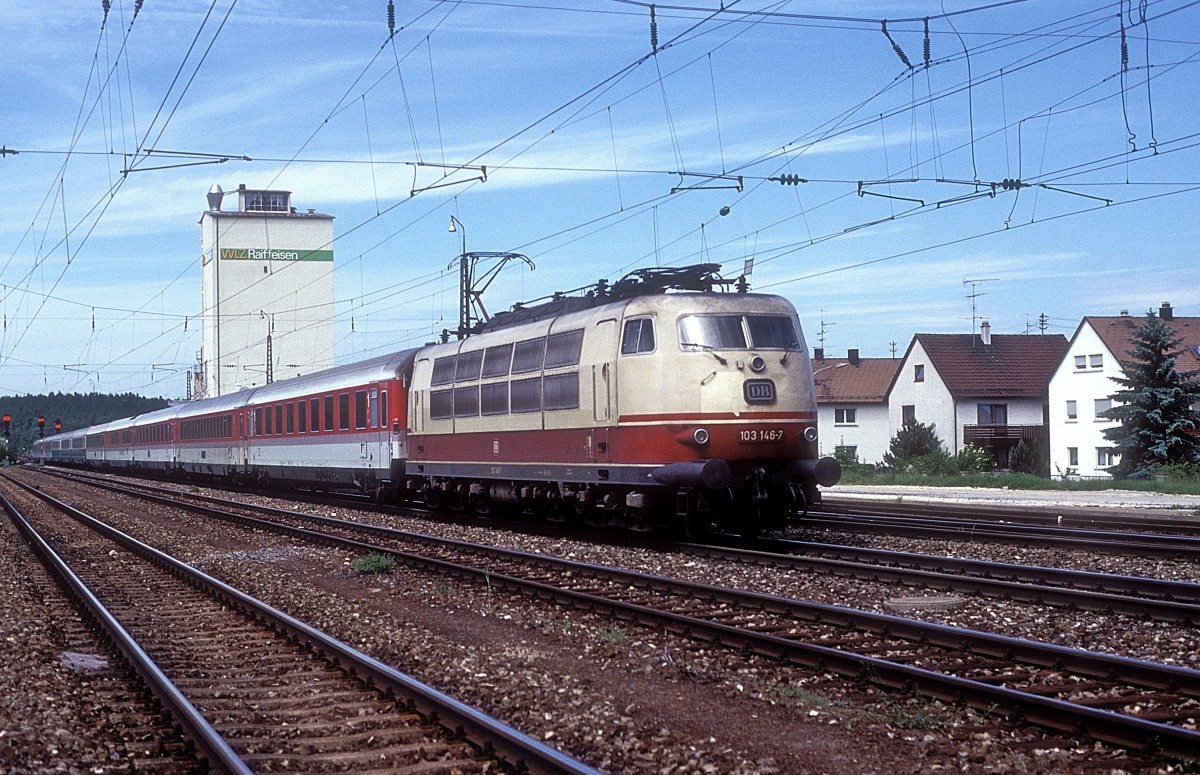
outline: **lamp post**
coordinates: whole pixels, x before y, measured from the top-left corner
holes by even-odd
[[[462,248],[459,256],[460,268],[460,289],[459,312],[458,338],[463,339],[466,335],[469,324],[470,296],[470,281],[468,259],[466,248],[466,227],[451,213],[448,232],[461,232]]]
[[[842,362],[835,365],[824,366],[824,367],[817,369],[813,372],[814,381],[814,385],[819,384],[825,384],[815,379],[816,375],[823,371],[830,369],[838,369],[844,367],[849,364],[846,362]]]

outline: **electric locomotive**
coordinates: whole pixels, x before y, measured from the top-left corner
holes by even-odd
[[[818,486],[833,486],[841,475],[837,461],[817,455],[817,416],[811,367],[795,308],[783,297],[748,293],[744,281],[721,280],[713,263],[678,269],[640,270],[611,286],[602,283],[583,297],[557,297],[542,305],[499,314],[472,336],[422,349],[416,356],[409,388],[408,476],[410,488],[420,488],[426,501],[485,512],[499,506],[539,511],[558,518],[576,514],[594,521],[645,530],[664,523],[697,534],[714,523],[742,535],[781,528],[819,500]]]

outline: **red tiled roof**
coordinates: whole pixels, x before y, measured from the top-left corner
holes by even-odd
[[[919,341],[933,366],[955,398],[986,397],[1033,398],[1046,396],[1050,379],[1068,349],[1068,340],[1060,334],[1047,335],[993,334],[989,345],[984,345],[979,334],[915,334],[914,342]]]
[[[1132,332],[1146,321],[1146,316],[1123,315],[1110,317],[1096,316],[1086,316],[1083,321],[1090,324],[1107,347],[1122,364],[1128,364],[1130,359],[1127,351],[1133,348]],[[1176,369],[1184,373],[1200,368],[1200,317],[1176,317],[1171,320],[1162,321],[1176,332],[1176,336],[1182,338],[1181,346],[1185,352],[1177,359]]]
[[[853,364],[844,358],[826,358],[812,361],[818,403],[844,402],[881,403],[885,401],[894,376],[901,363],[897,358],[861,358]]]

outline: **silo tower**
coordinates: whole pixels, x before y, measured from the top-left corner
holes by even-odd
[[[213,397],[334,365],[333,216],[309,210],[297,213],[289,191],[247,189],[244,184],[238,187],[236,209],[224,209],[226,194],[215,183],[208,194],[208,208],[201,217],[203,330],[201,370],[196,397]]]

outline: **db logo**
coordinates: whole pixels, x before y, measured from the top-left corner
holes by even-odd
[[[745,402],[753,404],[767,404],[776,402],[776,389],[773,381],[768,379],[756,379],[754,380],[745,380],[743,387],[743,391]]]

